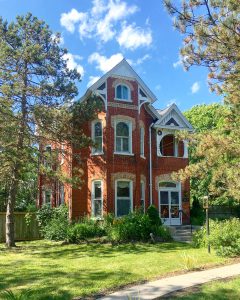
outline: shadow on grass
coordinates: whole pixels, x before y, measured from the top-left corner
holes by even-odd
[[[89,289],[92,288],[93,282],[99,281],[100,282],[106,281],[110,279],[115,282],[130,275],[130,273],[121,270],[121,271],[108,272],[106,271],[94,271],[86,269],[82,272],[65,272],[57,271],[53,269],[49,271],[42,270],[40,275],[37,270],[32,269],[25,272],[21,271],[21,276],[17,277],[16,275],[7,274],[7,276],[4,281],[0,281],[0,290],[2,291],[7,289],[16,291],[16,288],[20,286],[27,286],[31,288],[32,294],[32,299],[41,300],[45,300],[49,299],[60,300],[60,299],[65,300],[72,299],[75,295],[69,291],[73,290],[78,285],[78,289],[82,289],[81,296],[89,295]],[[66,285],[59,279],[66,277],[68,281]],[[91,293],[95,293],[100,290],[96,286],[96,290],[92,290]]]

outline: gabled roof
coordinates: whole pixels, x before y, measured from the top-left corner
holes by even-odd
[[[160,116],[159,120],[157,120],[154,126],[156,127],[167,128],[180,129],[184,129],[189,131],[193,131],[194,130],[192,126],[185,117],[179,109],[176,104],[172,104],[172,105],[163,110],[157,110],[157,111]]]
[[[95,90],[105,82],[108,77],[116,75],[117,76],[125,77],[136,80],[140,86],[144,91],[152,103],[156,101],[158,99],[157,98],[144,82],[140,77],[134,70],[126,60],[127,59],[124,59],[120,62],[109,71],[106,73],[98,80],[91,86],[89,87],[84,95],[81,99],[82,100],[86,99],[91,93],[95,92]]]

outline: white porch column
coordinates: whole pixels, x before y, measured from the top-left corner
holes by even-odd
[[[188,140],[183,140],[184,148],[184,153],[183,158],[188,158]]]

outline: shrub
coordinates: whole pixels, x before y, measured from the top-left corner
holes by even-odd
[[[82,219],[80,223],[71,224],[68,229],[67,235],[68,237],[68,241],[71,243],[77,243],[81,241],[81,240],[85,240],[90,238],[99,237],[103,236],[106,233],[104,229],[101,225],[101,224],[93,220],[89,219]]]
[[[196,246],[206,246],[209,241],[212,248],[215,249],[217,255],[224,256],[235,256],[240,255],[240,220],[237,218],[221,221],[212,221],[211,219],[210,226],[210,235],[207,239],[206,232],[206,228],[204,227],[199,231],[194,234],[194,242]]]
[[[168,227],[164,226],[160,225],[162,226],[158,226],[156,230],[156,233],[155,233],[157,237],[161,238],[161,240],[165,242],[170,241],[172,241],[172,236]]]
[[[193,200],[190,214],[191,218],[191,224],[194,225],[203,225],[205,220],[205,216],[203,208],[198,199],[194,198],[194,200]]]
[[[157,209],[154,205],[150,205],[147,210],[146,214],[147,214],[150,220],[151,224],[151,225],[155,225],[159,226],[162,225],[162,222],[159,216],[159,213]]]
[[[44,206],[40,209],[37,215],[37,217],[39,221],[40,226],[40,230],[44,238],[47,239],[56,241],[65,240],[67,239],[67,235],[69,223],[68,218],[68,208],[64,205],[58,206],[60,207],[54,208]]]
[[[160,237],[164,240],[169,240],[171,236],[168,230],[158,225],[158,221],[153,222],[153,221],[148,214],[144,214],[139,211],[134,212],[121,218],[113,220],[113,224],[109,227],[107,231],[108,233],[108,237],[110,241],[120,242],[139,241],[148,241],[150,238],[150,233],[154,233],[154,236]]]

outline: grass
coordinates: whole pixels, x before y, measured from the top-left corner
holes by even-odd
[[[187,300],[236,300],[240,299],[240,277],[236,277],[238,278],[223,280],[215,281],[203,285],[188,289],[175,293],[175,296],[172,294],[166,297],[163,297],[163,299],[167,299],[176,300],[176,299]]]
[[[112,246],[108,244],[70,245],[61,245],[60,243],[44,241],[36,241],[32,242],[23,242],[17,243],[18,248],[11,250],[7,250],[3,244],[0,244],[0,290],[9,289],[15,293],[19,293],[23,290],[31,289],[34,294],[32,299],[39,300],[53,299],[58,300],[62,299],[67,300],[79,296],[83,297],[103,292],[107,290],[115,289],[124,285],[145,280],[151,280],[169,273],[189,269],[189,258],[194,262],[194,268],[217,264],[226,262],[226,259],[215,256],[214,254],[208,255],[206,249],[194,249],[190,245],[176,242],[151,245],[152,244],[129,244],[116,246]],[[183,258],[187,256],[187,261]]]

